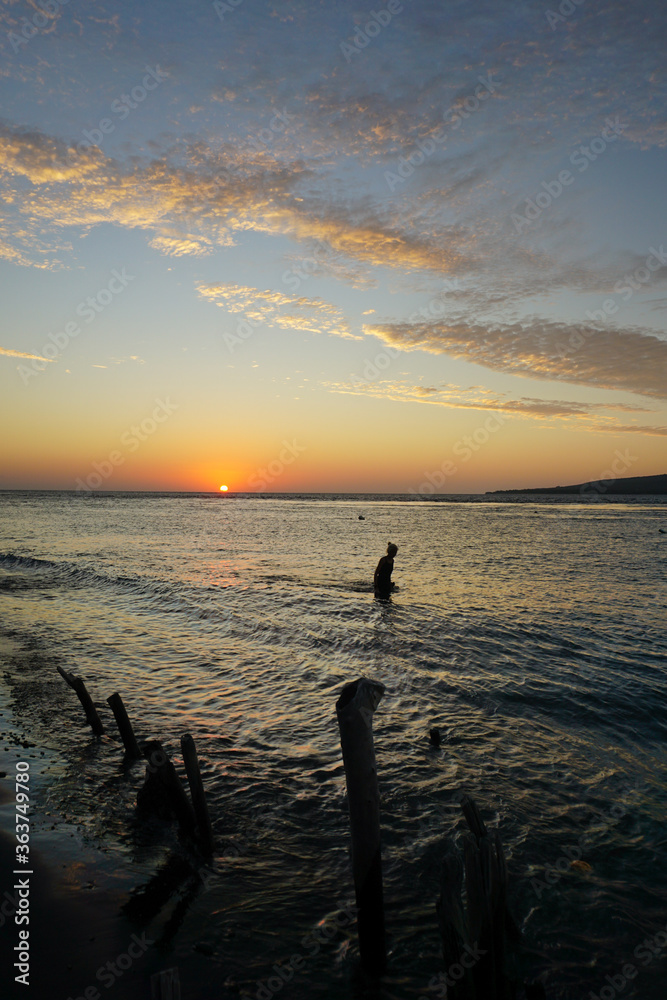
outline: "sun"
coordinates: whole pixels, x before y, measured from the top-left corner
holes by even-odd
[[[219,490],[225,492],[228,491],[228,486],[226,485],[221,485]]]

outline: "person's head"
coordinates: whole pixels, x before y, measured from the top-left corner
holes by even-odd
[[[392,543],[388,543],[387,552],[388,556],[393,559],[396,554],[398,550],[398,546]]]

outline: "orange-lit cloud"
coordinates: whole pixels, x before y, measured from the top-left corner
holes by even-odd
[[[6,348],[0,347],[0,355],[41,361],[51,363],[55,363],[53,358],[47,358],[34,354],[21,352]]]
[[[603,411],[649,413],[645,407],[619,403],[595,403],[522,397],[518,399],[508,398],[506,394],[479,387],[464,388],[459,386],[444,384],[437,386],[414,385],[406,382],[383,380],[365,383],[360,380],[355,383],[343,383],[325,382],[323,386],[336,393],[368,396],[379,399],[390,399],[401,402],[415,402],[436,405],[451,409],[494,411],[517,417],[524,417],[542,420],[586,420],[589,429],[622,432],[634,432],[658,435],[663,435],[667,430],[660,426],[618,425],[601,421],[591,422],[591,417],[612,419]]]
[[[619,328],[602,330],[590,325],[560,323],[537,318],[521,323],[484,325],[463,322],[404,323],[364,326],[364,332],[379,338],[392,347],[404,351],[420,350],[435,354],[443,354],[477,364],[496,371],[518,376],[566,382],[605,389],[622,390],[659,398],[667,398],[667,342],[648,332]]]
[[[309,298],[302,296],[291,296],[275,290],[263,290],[231,283],[220,283],[212,284],[198,283],[197,288],[199,295],[232,313],[242,313],[253,322],[290,329],[329,333],[342,337],[360,340],[364,338],[352,334],[347,321],[341,311],[331,304],[319,298]],[[284,309],[297,310],[297,313],[280,311]]]

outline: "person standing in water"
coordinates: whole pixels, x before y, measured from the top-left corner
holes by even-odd
[[[387,549],[387,554],[380,558],[374,574],[374,585],[375,595],[382,598],[388,598],[393,587],[391,576],[394,566],[394,557],[399,549],[394,543],[389,543]]]

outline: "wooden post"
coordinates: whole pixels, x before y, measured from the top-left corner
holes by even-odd
[[[463,978],[452,989],[452,999],[469,1000],[482,997],[486,1000],[508,1000],[515,996],[518,979],[517,958],[520,934],[507,906],[507,867],[498,831],[489,832],[474,801],[463,795],[461,805],[469,830],[463,837],[463,866],[465,870],[466,909],[465,919],[462,902],[462,877],[460,856],[451,852],[445,861],[441,894],[437,907],[443,946],[443,955],[447,968],[460,960],[463,949],[479,949],[480,957],[472,966],[468,966]]]
[[[181,992],[178,968],[171,968],[152,975],[151,978],[151,1000],[181,1000]]]
[[[126,711],[121,697],[117,692],[107,698],[107,702],[112,709],[126,752],[132,757],[138,758],[142,756],[141,751],[137,743],[132,726]]]
[[[344,686],[336,705],[347,787],[352,841],[352,864],[356,895],[358,932],[361,961],[366,970],[375,975],[380,975],[386,970],[386,951],[381,862],[379,796],[372,728],[373,713],[377,708],[385,689],[382,684],[362,678]]]
[[[159,741],[148,741],[144,746],[144,755],[147,760],[146,780],[138,794],[137,804],[141,808],[146,808],[159,814],[172,813],[176,816],[183,831],[190,835],[194,834],[195,820],[193,810],[185,790],[171,760]]]
[[[211,824],[194,741],[190,734],[186,734],[181,737],[181,750],[190,788],[192,801],[198,828],[199,838],[202,849],[209,855],[213,852],[213,837]]]
[[[468,933],[462,901],[463,879],[463,864],[459,851],[451,850],[446,854],[443,862],[441,894],[437,904],[437,911],[442,943],[445,968],[449,969],[456,963],[460,964],[464,970],[462,979],[453,985],[447,987],[447,997],[458,1000],[467,1000],[474,997],[474,986],[470,970],[460,962],[461,956],[465,954],[465,947],[468,941]]]
[[[94,734],[98,736],[104,734],[104,727],[99,717],[91,697],[87,690],[83,679],[72,674],[57,665],[57,670],[70,687],[75,691],[84,709],[87,720],[93,730]]]

